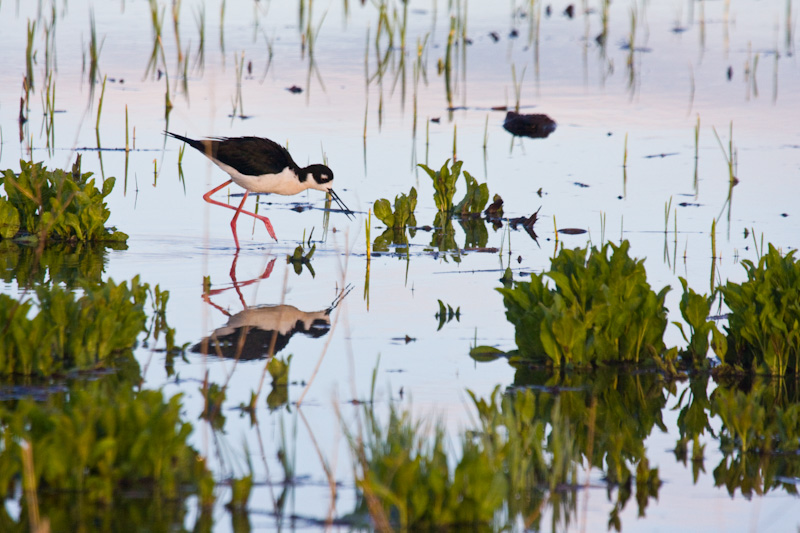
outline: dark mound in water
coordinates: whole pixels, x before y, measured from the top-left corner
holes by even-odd
[[[547,138],[556,128],[556,122],[546,115],[542,114],[520,114],[509,110],[506,116],[503,126],[507,131],[516,136],[524,136],[534,138]]]

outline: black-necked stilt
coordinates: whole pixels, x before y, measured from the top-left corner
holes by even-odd
[[[204,154],[223,170],[230,175],[231,179],[206,193],[202,198],[207,202],[237,211],[231,222],[236,248],[240,249],[236,229],[236,223],[240,213],[244,213],[264,222],[268,232],[273,239],[277,240],[271,223],[267,217],[243,210],[244,204],[250,192],[259,193],[274,193],[284,195],[295,195],[307,189],[315,189],[330,193],[341,209],[349,218],[353,212],[347,208],[332,188],[333,172],[327,166],[319,164],[310,165],[304,168],[299,167],[285,148],[266,138],[250,137],[227,138],[223,137],[198,140],[191,139],[171,132],[165,134],[182,141]],[[230,184],[234,182],[245,189],[245,194],[238,208],[212,199],[211,195]]]

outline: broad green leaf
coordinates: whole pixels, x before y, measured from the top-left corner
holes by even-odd
[[[9,239],[14,237],[20,229],[20,218],[19,213],[17,210],[7,199],[0,197],[0,239]]]

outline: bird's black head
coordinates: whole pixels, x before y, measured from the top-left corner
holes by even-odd
[[[334,178],[332,170],[327,166],[320,164],[314,164],[300,170],[301,181],[311,178],[307,188],[312,188],[330,193],[332,198],[349,218],[353,215],[352,211],[346,207],[337,194],[333,191],[333,180]]]
[[[303,175],[302,178],[307,179],[309,176],[313,182],[309,187],[324,191],[327,191],[331,189],[334,176],[332,170],[327,166],[320,164],[315,164],[309,166],[302,170]]]

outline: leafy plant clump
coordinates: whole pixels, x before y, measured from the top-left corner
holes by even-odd
[[[140,332],[145,331],[146,315],[144,308],[149,285],[140,283],[138,276],[132,279],[129,287],[126,281],[116,285],[111,279],[106,283],[82,283],[83,295],[78,298],[74,293],[58,286],[36,288],[36,297],[19,300],[0,293],[0,374],[49,375],[74,370],[90,369],[107,366],[114,355],[133,347]],[[165,301],[168,293],[157,291],[161,299]],[[34,307],[39,311],[33,317],[29,317]]]
[[[41,248],[32,243],[27,243],[8,240],[0,240],[0,278],[7,283],[15,282],[18,287],[29,287],[39,284],[51,285],[62,284],[68,288],[72,288],[82,281],[100,282],[107,262],[108,249],[123,250],[127,248],[126,243],[118,242],[86,243],[82,242],[57,242]]]
[[[462,161],[456,161],[449,167],[449,158],[437,172],[423,164],[418,165],[432,178],[434,189],[434,200],[439,212],[447,215],[458,214],[461,218],[479,216],[488,202],[489,193],[487,184],[478,184],[476,179],[465,170],[463,174],[467,185],[467,192],[461,202],[454,204],[453,199],[456,189],[456,184],[461,174]]]
[[[711,413],[719,415],[722,421],[720,436],[723,451],[734,449],[742,452],[755,451],[762,454],[777,453],[787,453],[796,454],[800,445],[800,404],[786,400],[775,393],[774,384],[755,383],[751,390],[745,392],[735,388],[717,387],[711,396]]]
[[[408,195],[401,193],[395,197],[394,206],[394,211],[387,199],[380,199],[375,202],[373,208],[375,215],[389,228],[403,228],[409,226],[416,226],[416,219],[414,213],[417,202],[417,190],[412,186]]]
[[[379,529],[397,526],[402,530],[435,529],[481,529],[490,526],[498,530],[498,513],[504,514],[509,524],[522,519],[531,520],[529,528],[537,530],[543,505],[552,506],[553,516],[567,515],[571,488],[576,486],[580,456],[569,422],[560,416],[561,406],[557,401],[551,412],[554,418],[551,426],[535,417],[537,400],[532,390],[521,390],[509,395],[501,395],[497,387],[488,402],[470,393],[479,415],[479,427],[462,435],[460,458],[448,457],[450,447],[445,444],[445,432],[441,425],[430,428],[412,419],[408,411],[398,412],[392,405],[386,426],[377,423],[371,406],[365,404],[366,429],[363,446],[351,441],[359,466],[356,476],[362,499],[359,512],[368,512]]]
[[[286,260],[288,264],[292,264],[295,272],[298,276],[302,273],[304,264],[306,266],[313,277],[315,277],[315,272],[311,263],[311,260],[316,248],[315,243],[307,253],[306,253],[302,245],[297,246],[292,255],[287,255]]]
[[[113,190],[115,178],[108,178],[102,184],[102,189],[97,188],[91,173],[80,174],[80,158],[69,173],[59,169],[49,171],[40,163],[20,162],[21,173],[15,174],[11,168],[0,173],[0,183],[5,189],[6,197],[0,196],[0,239],[17,239],[70,241],[127,241],[127,235],[121,232],[108,229],[104,226],[111,214],[104,200]]]
[[[724,334],[719,330],[714,322],[708,318],[714,298],[699,294],[690,288],[686,280],[681,277],[679,279],[683,288],[683,294],[679,306],[683,318],[689,326],[689,337],[685,332],[681,323],[675,322],[688,346],[682,353],[682,359],[691,367],[707,367],[710,361],[707,357],[709,346],[713,347],[714,351],[720,359],[724,360],[727,347],[727,340]],[[709,344],[709,335],[711,335],[711,341]]]
[[[13,480],[22,476],[21,449],[24,441],[32,446],[34,484],[40,491],[80,493],[91,502],[110,503],[123,491],[134,489],[147,491],[160,498],[172,499],[187,491],[199,494],[203,506],[213,502],[214,480],[203,459],[186,441],[192,430],[191,424],[181,421],[180,394],[165,401],[162,392],[149,390],[138,391],[106,381],[95,381],[71,386],[68,392],[51,396],[43,404],[26,399],[13,404],[0,402],[0,486],[10,487]]]
[[[450,168],[449,165],[450,160],[448,158],[438,172],[422,164],[417,165],[421,168],[430,176],[433,182],[434,190],[434,199],[437,209],[442,213],[452,213],[454,208],[453,199],[455,193],[457,180],[461,173],[462,161],[455,161]]]
[[[500,456],[492,457],[485,453],[477,443],[466,437],[463,441],[463,456],[454,470],[449,466],[444,428],[438,425],[430,442],[421,436],[426,433],[419,422],[412,421],[408,412],[398,413],[392,406],[387,427],[381,427],[369,411],[365,447],[358,453],[361,458],[360,470],[357,474],[357,486],[363,495],[362,512],[368,510],[377,523],[395,524],[404,529],[480,524],[488,524],[503,501],[506,486]]]
[[[551,262],[551,270],[542,274],[531,274],[531,282],[517,282],[513,288],[497,288],[503,296],[507,319],[516,326],[515,338],[521,357],[537,361],[548,361],[555,366],[569,365],[582,366],[615,363],[639,363],[652,357],[661,357],[665,352],[663,334],[667,324],[667,310],[664,304],[668,286],[656,294],[647,282],[643,261],[628,257],[629,241],[624,241],[618,246],[607,242],[602,248],[563,250]],[[555,290],[547,287],[545,277],[555,282]]]
[[[795,260],[793,251],[784,256],[770,244],[767,254],[760,258],[757,265],[748,260],[741,261],[747,272],[747,281],[741,284],[729,282],[721,288],[725,303],[731,311],[726,329],[728,333],[728,351],[722,362],[728,365],[773,375],[800,374],[800,261]]]
[[[479,216],[488,202],[489,198],[489,192],[487,183],[478,184],[477,180],[465,171],[464,175],[467,186],[467,192],[461,202],[454,206],[455,212],[462,218]]]

